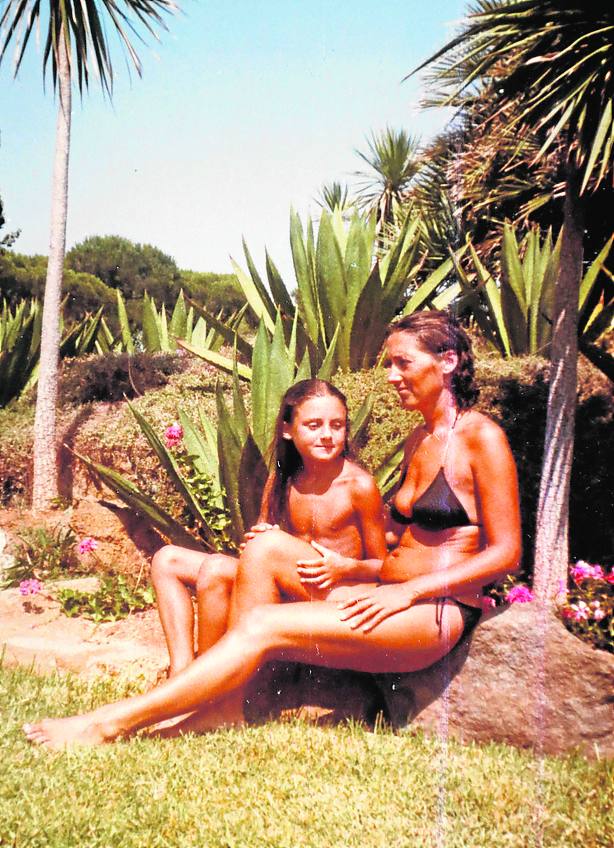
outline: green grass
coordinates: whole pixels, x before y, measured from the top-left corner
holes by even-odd
[[[2,777],[0,784],[0,846],[55,848],[107,848],[114,846],[147,848],[195,846],[235,848],[374,848],[378,846],[463,848],[483,846],[602,846],[611,845],[613,764],[604,761],[590,762],[579,756],[540,759],[528,752],[501,745],[446,745],[413,733],[369,732],[355,724],[324,729],[296,721],[166,741],[138,739],[94,750],[52,753],[28,745],[20,733],[20,724],[41,715],[64,715],[127,693],[129,685],[110,680],[85,683],[73,677],[38,677],[25,670],[0,670]]]

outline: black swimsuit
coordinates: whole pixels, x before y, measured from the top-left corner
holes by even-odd
[[[465,509],[452,489],[446,477],[444,467],[447,455],[450,437],[456,423],[456,418],[449,434],[441,467],[432,482],[413,505],[411,515],[407,516],[398,509],[393,502],[390,506],[390,516],[396,522],[403,525],[414,524],[424,530],[435,531],[465,526],[474,526]],[[481,608],[463,602],[453,597],[441,598],[442,601],[453,600],[461,609],[464,614],[465,626],[459,642],[463,640],[476,625],[481,617]],[[407,471],[407,465],[401,477],[399,488],[403,485]]]
[[[393,503],[390,507],[390,514],[394,521],[404,525],[415,524],[423,529],[434,531],[463,526],[472,526],[466,511],[453,491],[446,478],[443,464],[434,479],[425,491],[414,504],[410,516],[401,513]]]

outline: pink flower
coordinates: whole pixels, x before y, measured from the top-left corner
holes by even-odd
[[[522,585],[517,585],[510,589],[505,596],[505,600],[509,603],[528,603],[534,600],[533,592],[526,586]]]
[[[611,572],[611,573],[605,576],[604,579],[607,583],[612,584],[614,584],[614,572]]]
[[[183,429],[179,423],[175,422],[174,424],[166,428],[164,435],[165,446],[170,449],[179,445],[184,435]]]
[[[572,612],[570,616],[573,620],[577,621],[581,621],[589,619],[590,614],[590,609],[586,603],[580,600],[577,604],[571,604],[571,610]]]
[[[491,609],[496,607],[496,601],[491,597],[485,596],[481,598],[481,608],[484,613]]]
[[[598,565],[592,565],[581,560],[569,570],[572,578],[577,584],[586,579],[601,579],[605,576],[602,567]]]
[[[606,615],[606,611],[597,606],[593,611],[592,616],[593,619],[598,622],[603,620]]]
[[[43,589],[43,583],[37,579],[33,578],[21,581],[19,585],[19,590],[21,595],[25,596],[38,594]]]
[[[94,538],[90,537],[84,537],[79,543],[77,547],[78,553],[81,555],[95,551],[98,546],[98,542]]]

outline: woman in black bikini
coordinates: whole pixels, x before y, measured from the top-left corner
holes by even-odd
[[[504,433],[494,422],[471,408],[476,398],[470,342],[459,324],[444,312],[420,312],[391,326],[386,344],[388,379],[398,392],[403,408],[421,411],[425,422],[407,440],[402,481],[393,503],[389,540],[397,546],[386,556],[377,583],[349,582],[345,558],[319,545],[317,558],[309,544],[278,529],[266,530],[248,542],[241,558],[233,598],[233,626],[215,646],[151,692],[112,704],[83,715],[25,726],[26,735],[34,742],[57,748],[71,743],[100,744],[177,715],[192,713],[180,729],[206,729],[227,723],[224,706],[263,663],[274,658],[369,672],[403,672],[425,668],[444,657],[479,616],[483,586],[518,568],[521,550],[518,496],[515,465]],[[293,604],[279,602],[302,598]]]

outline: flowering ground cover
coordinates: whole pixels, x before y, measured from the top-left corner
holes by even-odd
[[[36,677],[28,671],[1,669],[0,674],[0,710],[4,718],[0,733],[3,756],[3,776],[0,791],[0,845],[34,848],[67,848],[78,844],[87,848],[172,848],[187,846],[266,848],[379,848],[385,846],[472,848],[581,845],[585,848],[609,847],[614,824],[614,763],[575,756],[543,758],[502,745],[466,746],[429,739],[415,733],[368,732],[356,724],[324,729],[296,721],[168,741],[137,739],[95,750],[51,753],[27,745],[19,727],[43,713],[59,715],[84,709],[130,692],[129,685],[108,679],[87,683],[72,677]]]

